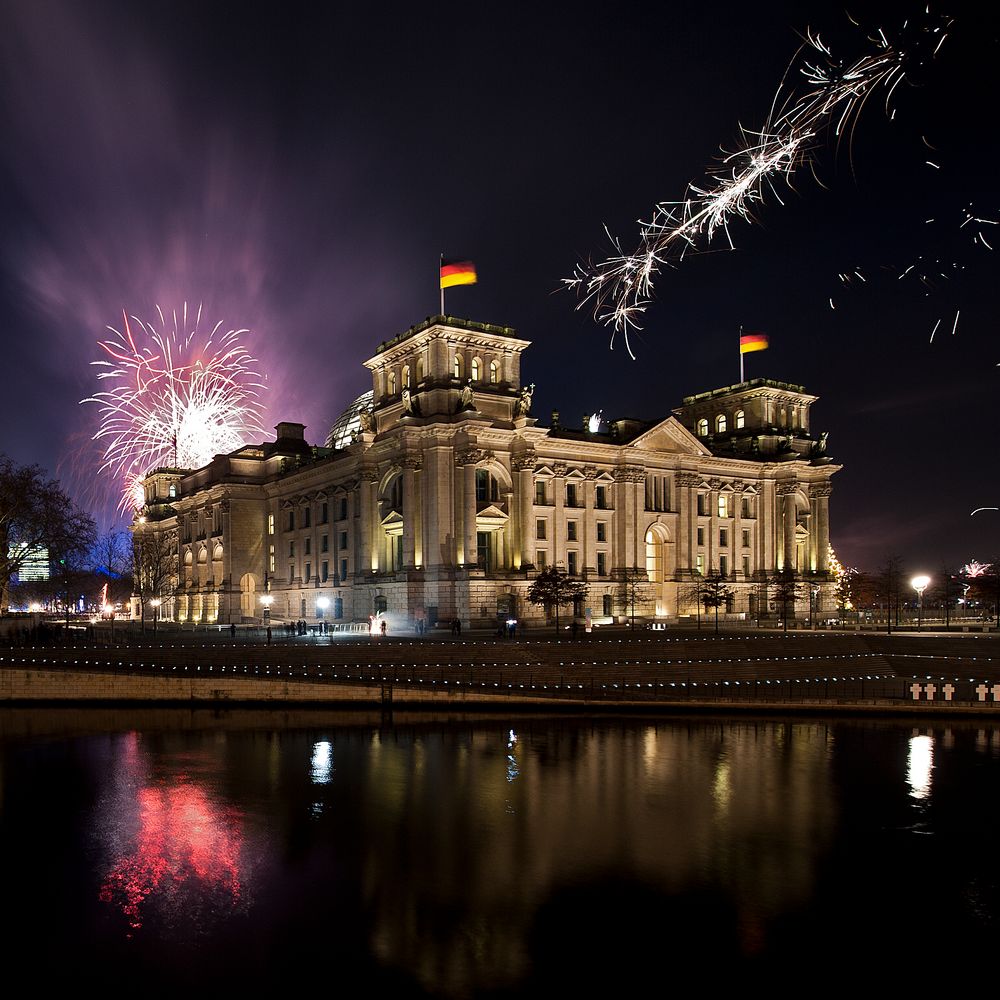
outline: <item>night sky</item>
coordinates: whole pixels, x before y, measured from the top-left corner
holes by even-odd
[[[809,26],[848,58],[869,48],[840,3],[531,5],[378,5],[0,0],[0,335],[5,363],[0,451],[59,473],[83,499],[94,498],[96,408],[78,402],[98,389],[92,366],[104,328],[122,317],[201,301],[206,317],[251,330],[245,341],[269,376],[266,427],[282,419],[305,422],[309,441],[321,444],[338,413],[371,382],[361,363],[383,341],[438,311],[438,253],[476,261],[480,284],[449,292],[449,313],[516,327],[532,343],[521,376],[537,383],[532,412],[546,424],[554,407],[570,427],[598,408],[608,417],[664,418],[684,395],[739,381],[739,326],[770,334],[770,350],[747,356],[747,374],[800,383],[817,396],[812,431],[829,430],[828,454],[845,467],[834,479],[831,537],[842,561],[874,570],[893,551],[909,570],[928,570],[1000,554],[1000,513],[969,514],[977,506],[999,504],[996,305],[1000,225],[960,226],[967,206],[983,218],[998,219],[997,30],[967,3],[950,3],[955,25],[936,62],[896,91],[893,122],[879,94],[865,108],[850,142],[818,141],[814,165],[758,211],[758,225],[734,225],[735,253],[723,241],[661,276],[634,361],[559,284],[579,260],[607,252],[604,223],[628,245],[656,202],[679,199],[739,128],[762,125],[780,78]],[[851,9],[857,19],[891,33],[924,5],[867,3]],[[899,275],[911,262],[948,275],[927,286]],[[869,280],[845,286],[837,275],[857,269]],[[972,241],[978,229],[997,252]]]

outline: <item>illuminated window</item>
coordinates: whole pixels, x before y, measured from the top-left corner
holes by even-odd
[[[455,354],[453,361],[453,374],[456,379],[461,379],[463,372],[463,360],[461,355]]]
[[[270,544],[269,549],[269,571],[272,575],[275,571],[275,546]]]
[[[473,381],[479,381],[481,376],[481,366],[482,364],[479,358],[473,358],[471,363],[470,374]]]
[[[275,519],[273,513],[269,513],[268,518],[268,534],[272,536],[275,532]]]
[[[390,372],[388,378],[388,388],[387,390],[389,395],[395,394],[396,390],[396,380],[394,372]]]
[[[745,426],[745,410],[737,410],[734,416],[734,425],[735,429],[743,429]]]
[[[410,369],[408,365],[404,365],[402,369],[401,380],[401,388],[410,388]]]
[[[491,361],[489,371],[489,381],[493,384],[497,384],[499,380],[499,368],[496,361]]]
[[[177,491],[176,484],[171,483],[169,487],[168,493],[170,498],[175,498],[177,495]]]
[[[704,555],[699,553],[696,557],[696,563],[695,570],[698,575],[704,575]]]
[[[708,421],[705,417],[697,421],[697,436],[707,437],[709,432],[709,426]]]
[[[728,494],[720,493],[718,497],[718,518],[727,518],[729,515],[729,498]]]
[[[725,433],[727,430],[727,419],[725,414],[719,414],[716,418],[716,433]]]

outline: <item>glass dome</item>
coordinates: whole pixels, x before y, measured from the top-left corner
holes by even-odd
[[[374,396],[374,391],[370,389],[358,397],[346,408],[333,425],[326,440],[326,448],[341,449],[351,444],[354,434],[360,431],[361,421],[361,414],[373,406]]]

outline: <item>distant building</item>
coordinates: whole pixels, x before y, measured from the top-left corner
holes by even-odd
[[[49,553],[47,547],[36,546],[29,551],[22,563],[18,575],[19,583],[46,581],[50,579],[50,572]]]
[[[833,607],[834,585],[828,573],[830,476],[839,468],[825,455],[825,438],[810,433],[810,407],[817,400],[800,386],[760,379],[684,398],[673,414],[654,422],[631,419],[587,421],[576,429],[541,425],[530,413],[532,388],[521,381],[521,354],[529,345],[513,329],[437,315],[379,346],[367,362],[373,388],[353,402],[331,428],[324,448],[308,445],[302,424],[279,422],[275,441],[239,449],[197,470],[158,469],[145,479],[146,507],[134,530],[169,533],[170,581],[159,614],[181,621],[261,620],[261,594],[269,592],[273,619],[363,620],[380,610],[400,619],[485,624],[510,615],[540,621],[543,611],[526,603],[527,588],[540,569],[556,565],[589,585],[585,601],[595,618],[622,618],[631,613],[668,620],[696,612],[701,579],[720,573],[733,594],[723,611],[757,617],[774,611],[773,583],[778,572],[792,571],[803,585],[799,612]]]

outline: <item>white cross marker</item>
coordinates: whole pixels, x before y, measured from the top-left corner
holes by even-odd
[[[920,700],[920,696],[922,689],[922,685],[915,683],[910,686],[911,695],[913,700]]]
[[[928,683],[925,689],[926,693],[926,697],[928,701],[933,701],[937,688],[933,683]]]
[[[995,702],[1000,701],[1000,684],[994,684],[991,689],[993,696]]]
[[[945,701],[949,702],[952,701],[952,697],[955,690],[954,686],[950,683],[943,686],[942,691],[944,695]]]
[[[979,702],[985,702],[988,691],[989,690],[985,684],[982,683],[975,688],[978,698]]]

